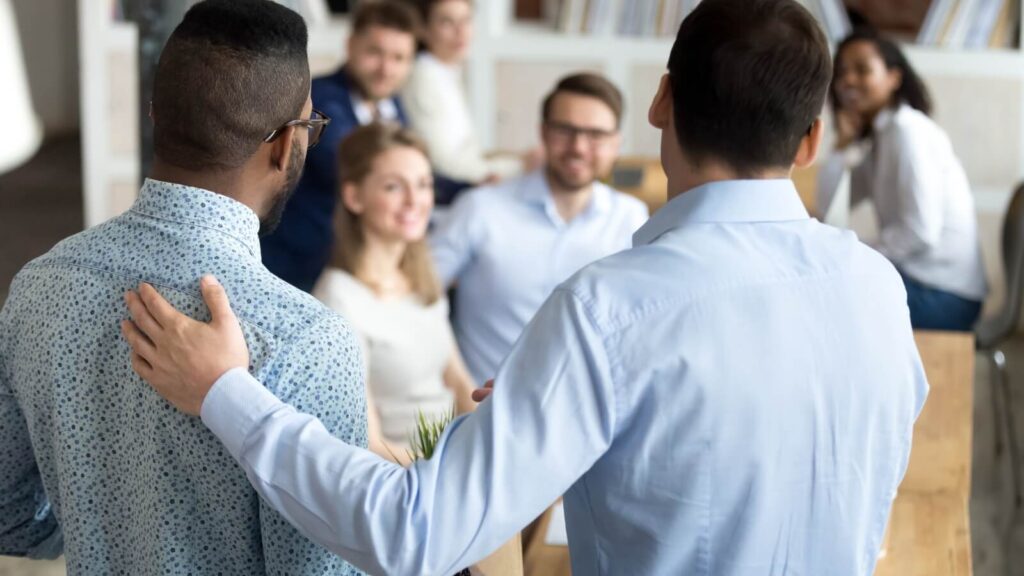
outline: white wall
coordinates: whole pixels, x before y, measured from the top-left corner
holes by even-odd
[[[77,131],[79,127],[79,65],[78,60],[76,3],[65,0],[12,0],[20,33],[33,102],[47,135]]]

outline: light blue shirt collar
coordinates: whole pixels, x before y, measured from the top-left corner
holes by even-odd
[[[776,222],[808,219],[809,215],[800,198],[792,181],[788,179],[772,179],[768,180],[737,180],[712,182],[692,189],[672,199],[653,215],[633,236],[633,247],[652,243],[667,232],[691,223],[761,222]]]
[[[552,192],[543,167],[523,177],[519,183],[517,193],[525,202],[542,208],[552,218],[555,223],[566,225],[558,213],[554,204]],[[606,214],[611,207],[611,190],[601,182],[595,181],[592,185],[592,192],[591,201],[586,209],[579,216],[601,215]]]
[[[249,207],[224,195],[198,188],[146,178],[139,195],[131,210],[136,213],[143,214],[156,218],[199,226],[222,233],[238,242],[257,259],[261,258],[260,245],[258,236],[260,225],[259,218]]]

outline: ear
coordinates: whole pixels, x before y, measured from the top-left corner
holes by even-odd
[[[813,164],[819,152],[824,133],[824,122],[820,116],[814,120],[808,133],[802,138],[796,155],[793,163],[798,168],[805,168]]]
[[[359,195],[358,187],[352,183],[346,183],[342,185],[341,194],[341,199],[344,206],[346,208],[353,213],[359,215],[366,209]]]
[[[662,77],[656,94],[649,109],[648,120],[651,126],[661,130],[667,129],[671,121],[673,104],[672,99],[672,89],[669,76],[666,72]]]
[[[271,143],[271,154],[270,158],[273,169],[285,173],[287,172],[291,158],[291,152],[294,145],[295,127],[289,126],[283,130],[279,136]]]

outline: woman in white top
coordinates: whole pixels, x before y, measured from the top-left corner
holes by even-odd
[[[426,141],[438,178],[438,203],[447,204],[462,189],[484,183],[492,183],[517,174],[539,162],[539,155],[531,152],[522,158],[514,157],[486,158],[475,134],[474,123],[466,100],[463,73],[464,65],[473,36],[473,8],[470,0],[415,0],[425,23],[421,41],[424,47],[400,95],[411,129]]]
[[[892,42],[870,31],[858,31],[843,41],[837,49],[830,97],[837,130],[836,150],[819,171],[818,204],[822,214],[827,214],[845,170],[850,170],[850,204],[871,198],[879,221],[879,237],[874,247],[894,264],[904,278],[913,327],[925,329],[970,330],[977,319],[987,290],[972,194],[963,169],[945,132],[929,117],[931,103],[927,89],[898,47]]]
[[[454,406],[459,413],[474,409],[470,396],[474,385],[460,358],[448,320],[448,303],[437,280],[425,238],[427,225],[433,205],[433,180],[425,146],[408,131],[391,124],[372,124],[356,130],[340,144],[338,152],[341,203],[336,215],[336,245],[333,263],[325,269],[312,294],[346,318],[362,344],[365,367],[370,448],[382,456],[403,463],[418,413],[430,416],[449,412]]]

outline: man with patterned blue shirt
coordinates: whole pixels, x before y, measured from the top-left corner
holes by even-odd
[[[300,534],[260,500],[231,456],[197,420],[178,413],[136,380],[116,324],[128,315],[122,297],[141,282],[150,283],[181,308],[200,318],[206,310],[194,287],[201,275],[215,273],[238,304],[246,339],[253,352],[251,367],[272,391],[322,418],[332,432],[357,445],[366,444],[364,395],[357,347],[344,322],[309,297],[273,276],[261,265],[258,232],[272,229],[298,178],[307,147],[314,145],[327,120],[311,109],[306,27],[299,15],[268,0],[207,0],[190,9],[162,52],[154,87],[155,163],[130,212],[66,240],[18,273],[0,318],[0,554],[46,558],[65,553],[69,574],[350,574],[358,571]],[[323,384],[309,383],[313,374],[332,374]]]

